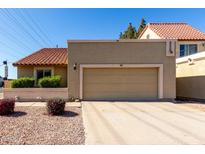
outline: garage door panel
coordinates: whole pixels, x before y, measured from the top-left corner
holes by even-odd
[[[155,87],[155,85],[151,84],[146,84],[146,85],[141,83],[139,84],[136,82],[138,84],[137,87],[135,83],[128,83],[130,84],[123,83],[125,84],[119,83],[113,84],[113,83],[108,85],[106,84],[98,84],[99,89],[97,89],[97,91],[111,91],[111,92],[115,90],[119,91],[123,91],[127,90],[128,85],[130,90],[130,92],[135,91],[135,92],[138,91],[143,91],[156,90]],[[89,84],[89,82],[87,87],[83,90],[87,92],[88,91],[96,91],[96,85],[97,84]]]
[[[137,98],[135,99],[142,98],[150,98],[148,97],[147,97],[147,93],[150,93],[154,91],[145,92],[145,91],[132,92],[126,93],[126,96],[124,92],[125,91],[111,92],[113,93],[106,91],[101,91],[100,93],[95,91],[89,91],[86,93],[89,97],[93,96],[91,97],[96,97],[96,98],[100,96],[107,98],[105,97],[109,96],[113,96],[113,98],[117,98],[129,96],[130,97]],[[135,97],[132,96],[137,96]]]
[[[97,69],[91,68],[89,69],[84,69],[83,76],[83,98],[86,100],[111,100],[113,99],[120,100],[129,99],[127,100],[146,98],[157,98],[158,96],[158,69],[156,68],[99,68]]]
[[[143,76],[139,77],[140,76],[136,77],[116,77],[118,76],[114,77],[103,77],[105,78],[101,77],[97,79],[99,80],[96,80],[96,77],[92,77],[88,79],[85,78],[84,80],[87,80],[87,83],[93,84],[96,83],[100,84],[107,83],[109,79],[110,84],[111,83],[134,83],[138,84],[143,83],[152,83],[156,81],[157,80],[157,76],[156,78],[150,76],[153,76],[151,75],[148,77]]]

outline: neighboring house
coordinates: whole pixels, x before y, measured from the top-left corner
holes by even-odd
[[[68,49],[64,48],[49,48],[43,49],[13,64],[17,67],[18,73],[18,77],[34,77],[37,79],[43,76],[60,75],[63,77],[62,85],[66,86],[68,81],[68,87],[63,89],[65,95],[67,90],[69,98],[78,98],[84,100],[140,100],[173,99],[176,97],[176,78],[175,51],[172,45],[176,43],[173,40],[167,43],[170,40],[92,40],[83,41],[78,40],[74,41],[68,41]],[[35,89],[24,90],[27,88],[21,88],[20,90],[16,89],[5,89],[5,97],[13,96],[11,97],[17,96],[22,99],[28,95],[30,99],[35,93],[34,99],[38,97],[45,98],[46,89],[41,88],[42,93],[35,94],[39,89],[33,88]],[[62,94],[55,90],[59,98]],[[30,94],[32,90],[34,94]]]
[[[36,81],[41,78],[46,76],[59,75],[61,76],[61,87],[67,87],[67,71],[68,57],[68,53],[67,48],[44,48],[40,50],[16,62],[13,65],[17,67],[17,76],[18,78],[23,77],[33,77],[37,80]]]
[[[176,63],[176,93],[177,97],[182,98],[205,99],[205,51],[205,33],[201,32],[185,23],[149,23],[140,35],[140,39],[177,39],[178,41],[176,48],[176,58],[177,56]]]
[[[203,51],[205,51],[205,33],[201,32],[200,31],[185,23],[149,23],[145,28],[141,34],[140,33],[139,39],[176,39],[178,40],[176,48],[176,58],[182,57],[190,55]]]
[[[135,100],[166,99],[174,99],[176,95],[176,89],[175,85],[176,81],[175,54],[175,50],[172,48],[171,54],[169,45],[176,43],[171,41],[168,45],[166,40],[105,40],[99,41],[95,40],[91,41],[82,41],[73,41],[68,41],[68,50],[69,54],[68,61],[68,81],[69,97],[78,98],[85,100]]]
[[[176,82],[176,86],[177,96],[181,98],[204,99],[202,100],[205,100],[205,52],[201,52],[199,53],[181,58],[178,58],[176,61],[176,76],[177,78]]]

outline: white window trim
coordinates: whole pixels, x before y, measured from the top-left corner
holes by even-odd
[[[43,67],[34,67],[33,75],[35,80],[37,79],[37,75],[36,77],[37,73],[37,70],[43,69],[41,70],[46,70],[50,69],[51,70],[51,74],[53,77],[54,73],[54,67],[45,67],[41,66]]]
[[[194,54],[198,53],[198,49],[199,47],[197,43],[183,43],[185,44],[182,43],[180,44],[179,45],[179,56],[180,58],[188,56],[193,55],[193,54],[190,54],[189,47],[189,45],[196,45],[197,47],[197,52],[195,53]],[[182,45],[188,45],[188,55],[187,55],[180,57],[180,46]]]
[[[158,75],[158,98],[161,99],[163,98],[163,64],[80,64],[80,99],[83,99],[83,69],[86,68],[159,68]]]

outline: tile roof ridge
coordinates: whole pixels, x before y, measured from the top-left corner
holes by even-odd
[[[146,25],[189,25],[185,22],[151,22]]]
[[[65,47],[52,47],[54,48],[50,47],[46,47],[48,48],[42,48],[39,50],[48,49],[68,49]]]

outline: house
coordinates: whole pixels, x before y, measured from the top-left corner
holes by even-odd
[[[139,39],[175,39],[179,41],[177,41],[176,52],[176,58],[178,58],[194,54],[200,52],[205,51],[205,34],[194,28],[186,23],[149,23],[145,28],[141,34],[140,33]]]
[[[177,56],[176,63],[176,94],[178,98],[181,98],[203,100],[205,99],[205,42],[205,33],[201,32],[198,30],[185,23],[149,23],[140,35],[140,39],[169,39],[173,38],[178,40],[176,48],[176,58]]]
[[[184,99],[200,100],[204,101],[205,99],[205,56],[205,52],[199,52],[199,53],[184,57],[176,59],[176,87],[177,97],[180,98]]]
[[[34,77],[37,79],[43,76],[60,75],[63,77],[62,86],[68,85],[68,87],[63,89],[59,88],[48,89],[46,88],[17,88],[5,89],[4,92],[5,97],[17,97],[22,100],[26,97],[33,100],[37,98],[48,98],[52,96],[56,96],[61,97],[63,93],[65,97],[86,100],[143,100],[174,99],[176,96],[176,88],[175,84],[176,80],[175,50],[172,46],[176,43],[175,40],[167,40],[159,39],[155,40],[68,40],[68,49],[64,48],[48,48],[42,49],[31,55],[13,64],[17,67],[18,73],[18,77]]]
[[[61,84],[60,82],[61,87],[67,87],[67,71],[68,57],[68,53],[67,48],[44,48],[14,63],[13,65],[17,67],[17,78],[26,77],[33,77],[37,80],[36,81],[41,78],[46,76],[59,75],[61,76]]]
[[[175,84],[176,80],[175,55],[175,51],[173,47],[175,40],[83,40],[68,40],[68,50],[69,54],[68,59],[68,81],[69,97],[78,98],[85,100],[135,100],[170,99],[174,99],[176,95],[176,89]]]

